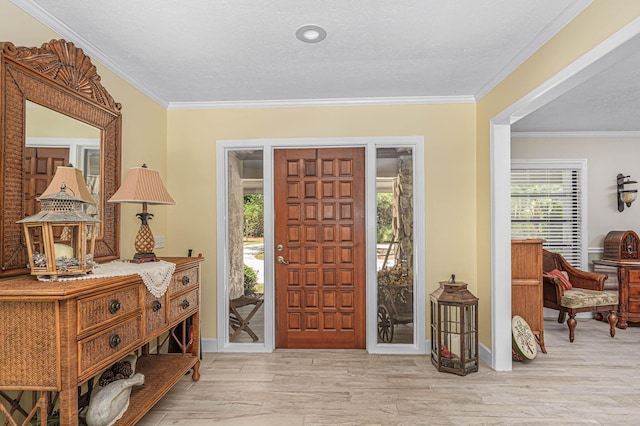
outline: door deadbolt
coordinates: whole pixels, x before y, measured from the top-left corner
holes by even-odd
[[[283,251],[283,246],[282,244],[279,244],[276,246],[276,250],[279,252]]]

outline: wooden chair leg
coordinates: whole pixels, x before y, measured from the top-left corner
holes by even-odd
[[[569,313],[569,319],[567,320],[567,324],[569,328],[569,338],[570,342],[574,342],[574,333],[577,323],[577,322],[575,318],[576,314]]]
[[[558,323],[562,323],[564,322],[566,317],[566,313],[564,311],[560,311],[557,319]]]
[[[610,333],[611,337],[615,337],[615,326],[618,320],[617,315],[615,310],[611,310],[608,317],[609,322],[610,326]]]

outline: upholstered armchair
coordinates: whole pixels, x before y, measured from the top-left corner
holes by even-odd
[[[569,317],[568,322],[570,343],[574,341],[574,334],[577,323],[575,317],[578,312],[597,312],[599,317],[602,318],[600,312],[609,312],[608,319],[611,337],[615,337],[615,326],[617,321],[618,295],[604,291],[604,285],[607,275],[579,270],[570,265],[560,254],[550,252],[543,249],[543,293],[544,307],[559,311],[558,322],[563,323],[568,313]]]

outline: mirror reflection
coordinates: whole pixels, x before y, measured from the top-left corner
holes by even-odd
[[[92,196],[96,201],[96,205],[87,205],[87,213],[100,219],[101,215],[99,209],[101,196],[100,191],[100,130],[94,127],[32,102],[27,102],[25,130],[26,134],[25,165],[25,197],[26,209],[24,213],[28,216],[37,213],[41,208],[36,200],[48,186],[52,179],[58,166],[66,166],[70,164],[82,171],[83,176]]]

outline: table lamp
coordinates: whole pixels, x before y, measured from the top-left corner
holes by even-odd
[[[142,203],[143,209],[142,213],[136,215],[141,221],[141,225],[135,239],[135,244],[136,254],[131,262],[140,263],[154,261],[158,260],[153,251],[155,243],[153,235],[149,226],[148,221],[154,216],[147,211],[147,204],[156,204],[173,205],[175,202],[166,189],[162,181],[158,171],[147,168],[146,163],[139,167],[134,167],[130,168],[124,181],[121,186],[116,192],[108,201],[115,203]]]
[[[58,193],[62,185],[64,184],[66,189],[65,190],[86,203],[92,204],[96,204],[96,201],[89,190],[82,174],[82,171],[70,165],[71,166],[58,166],[52,179],[52,180],[41,196],[45,196]]]

